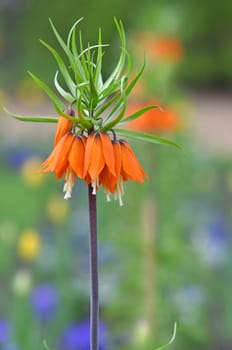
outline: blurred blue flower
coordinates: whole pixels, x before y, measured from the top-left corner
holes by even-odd
[[[48,284],[41,284],[32,290],[31,297],[31,302],[32,308],[38,319],[42,321],[49,321],[54,315],[57,309],[58,301],[58,296],[57,291],[52,285]]]
[[[225,216],[219,212],[213,211],[209,221],[204,225],[198,228],[194,233],[193,238],[193,242],[202,260],[206,263],[213,266],[220,266],[225,263],[226,259],[227,259],[229,238],[229,231]]]
[[[89,350],[90,348],[90,324],[88,320],[86,320],[79,323],[73,324],[68,325],[65,329],[61,337],[60,345],[60,349],[63,350]],[[106,328],[104,324],[100,322],[99,325],[99,350],[105,350],[106,348]]]
[[[18,350],[20,349],[18,345],[14,343],[8,343],[4,344],[2,347],[1,345],[1,350]]]
[[[201,286],[195,285],[188,285],[181,289],[177,290],[177,291],[172,293],[172,298],[178,309],[180,313],[180,317],[184,323],[196,323],[199,321],[200,313],[203,307],[206,300],[206,297],[204,289],[203,290]]]
[[[0,321],[0,346],[3,342],[4,343],[9,340],[11,332],[11,326],[9,322],[5,319],[1,318]]]
[[[9,166],[10,166],[17,169],[18,168],[20,168],[25,161],[30,157],[32,156],[32,151],[28,149],[22,149],[18,148],[20,149],[14,149],[9,152],[8,150],[8,155],[7,159]]]

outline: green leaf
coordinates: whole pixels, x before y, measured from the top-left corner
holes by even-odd
[[[67,54],[67,51],[69,51],[68,47],[64,41],[59,34],[54,25],[50,17],[49,20],[49,21],[53,31],[58,41],[66,54]]]
[[[57,71],[55,75],[54,82],[56,88],[60,95],[71,104],[72,104],[75,99],[75,97],[74,97],[69,93],[63,89],[59,83],[57,78],[58,78],[59,71]]]
[[[81,54],[76,57],[76,58],[79,62],[80,60],[80,64],[84,71],[86,81],[87,80],[89,79],[89,75],[88,66],[86,60],[85,55],[81,55]],[[83,52],[84,48],[83,47],[82,34],[80,30],[79,32],[79,38],[80,52]]]
[[[68,56],[73,72],[75,72],[75,62],[74,57],[68,45],[66,45],[66,44],[59,34],[54,25],[51,19],[49,17],[49,21],[53,31],[59,43],[63,49],[66,55]]]
[[[88,79],[88,75],[86,75],[86,72],[84,68],[81,63],[78,52],[76,41],[76,33],[75,26],[73,32],[72,30],[71,39],[71,45],[74,56],[75,62],[76,63],[75,76],[76,81],[80,81],[81,82]]]
[[[181,150],[183,150],[181,146],[180,146],[176,143],[170,140],[150,134],[141,132],[124,129],[118,128],[113,129],[119,134],[125,137],[131,138],[137,140],[154,143],[157,144],[161,144],[166,145],[173,146]]]
[[[119,98],[121,94],[119,93],[115,93],[117,94],[112,95],[110,98],[105,100],[104,103],[101,104],[97,110],[95,114],[95,116],[96,118],[102,115],[103,112],[108,108]]]
[[[146,112],[150,110],[155,108],[159,108],[159,106],[148,106],[144,108],[137,111],[131,115],[124,119],[119,123],[120,126],[124,124],[128,123],[136,119]]]
[[[98,91],[102,88],[103,84],[102,75],[101,70],[102,72],[102,59],[103,55],[102,50],[102,42],[101,29],[99,28],[98,46],[97,57],[96,63],[95,76],[95,83]]]
[[[42,81],[39,78],[29,71],[28,72],[28,73],[38,86],[49,96],[53,103],[58,113],[64,108],[64,105],[53,91]]]
[[[114,18],[115,24],[119,34],[121,42],[121,53],[117,64],[114,70],[108,78],[104,84],[103,87],[105,89],[115,80],[117,80],[120,76],[123,70],[125,62],[126,54],[126,41],[125,32],[121,20],[119,23],[116,18]]]
[[[9,111],[5,108],[3,108],[5,112],[13,118],[22,121],[31,122],[48,123],[56,123],[58,122],[58,118],[54,117],[44,116],[24,116],[16,114],[14,114]]]
[[[76,88],[76,87],[61,57],[54,48],[53,48],[48,44],[42,40],[39,41],[51,52],[55,59],[57,63],[61,73],[68,87],[74,96]]]
[[[95,108],[98,102],[98,94],[96,88],[94,84],[94,80],[93,79],[92,74],[90,74],[90,90],[91,102],[92,106],[90,107],[93,109]]]
[[[163,350],[165,349],[174,342],[176,335],[176,330],[177,326],[175,322],[174,327],[173,334],[169,342],[166,344],[160,347],[155,349],[156,350]]]
[[[84,18],[85,17],[82,17],[76,21],[71,28],[68,35],[67,42],[67,46],[70,47],[70,45],[72,37],[73,31],[75,31],[75,30],[77,26]]]
[[[126,95],[128,96],[134,87],[137,83],[137,82],[143,73],[143,72],[145,68],[145,60],[143,64],[143,65],[139,72],[138,73],[128,86],[126,89]]]
[[[113,110],[115,114],[119,109],[119,114],[107,123],[106,123],[102,129],[104,131],[110,130],[111,129],[116,125],[117,125],[124,115],[126,110],[126,97],[125,93],[123,93],[120,99],[120,101],[122,97],[122,101],[120,105],[119,105],[117,110],[116,111],[114,107]],[[106,119],[106,120],[109,119],[109,116],[113,115],[111,110],[110,114]],[[118,102],[116,105],[117,106]]]

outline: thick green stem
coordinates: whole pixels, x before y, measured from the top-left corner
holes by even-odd
[[[89,204],[89,211],[90,233],[90,269],[91,281],[90,304],[90,350],[98,350],[98,330],[99,312],[98,289],[98,256],[97,233],[97,223],[96,200],[96,195],[92,194],[92,187],[90,184],[88,188]]]

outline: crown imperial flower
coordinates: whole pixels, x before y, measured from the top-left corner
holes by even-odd
[[[69,62],[67,67],[62,57],[53,47],[41,40],[42,44],[49,50],[56,60],[58,68],[54,78],[54,85],[62,99],[37,77],[29,72],[32,78],[48,95],[52,101],[60,117],[28,117],[11,114],[14,118],[25,121],[58,123],[54,139],[54,147],[50,155],[41,165],[41,172],[54,172],[58,179],[64,177],[64,199],[70,199],[76,178],[83,180],[92,187],[92,194],[96,194],[98,189],[102,185],[109,202],[110,194],[114,194],[115,198],[119,200],[119,205],[123,204],[122,198],[124,194],[123,183],[129,180],[142,183],[147,176],[130,146],[124,137],[128,137],[149,142],[167,144],[179,147],[173,142],[162,138],[132,130],[120,128],[123,124],[132,122],[156,106],[144,107],[123,118],[127,108],[127,99],[143,72],[144,66],[131,81],[128,76],[130,64],[126,49],[126,40],[122,22],[115,20],[116,27],[118,31],[121,43],[121,51],[116,67],[104,82],[102,75],[102,68],[103,48],[109,45],[102,44],[100,29],[98,44],[84,49],[80,31],[79,35],[79,46],[76,40],[76,27],[82,19],[79,19],[71,28],[66,42],[62,39],[51,20],[51,26],[55,35]],[[61,74],[66,87],[61,86],[58,79]],[[123,138],[117,139],[118,135]]]
[[[123,186],[123,181],[127,181],[128,179],[142,183],[147,176],[137,160],[135,155],[129,145],[125,140],[116,140],[116,134],[112,140],[107,132],[97,132],[93,131],[87,136],[80,134],[76,134],[70,130],[74,129],[65,118],[61,116],[58,122],[53,150],[49,157],[42,163],[41,168],[43,172],[54,172],[58,179],[65,176],[64,190],[65,194],[64,198],[67,199],[71,198],[72,191],[76,178],[84,179],[87,184],[92,186],[92,193],[95,195],[100,185],[102,185],[109,201],[111,193],[115,194],[115,198],[119,200],[120,205],[123,205],[122,198],[124,193]]]

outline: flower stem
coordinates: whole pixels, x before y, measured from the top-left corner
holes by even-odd
[[[99,312],[98,289],[98,264],[97,229],[97,224],[96,201],[96,195],[92,193],[93,190],[91,184],[88,186],[89,206],[89,211],[90,233],[90,270],[91,280],[90,313],[90,350],[98,350],[98,328]]]

